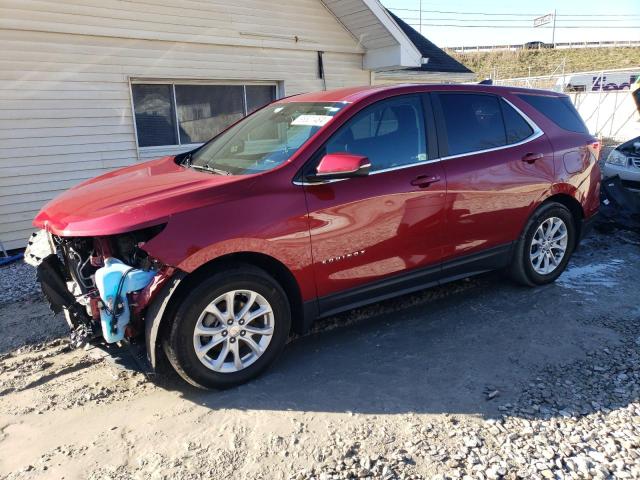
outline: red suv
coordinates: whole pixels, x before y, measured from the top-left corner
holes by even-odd
[[[145,337],[148,358],[154,367],[165,357],[185,380],[199,387],[226,387],[247,381],[265,369],[283,348],[291,332],[305,332],[314,320],[365,304],[495,269],[507,269],[518,282],[532,287],[552,282],[559,276],[598,210],[600,174],[596,161],[600,148],[566,96],[553,92],[481,85],[407,85],[341,89],[279,99],[236,123],[197,150],[120,169],[74,187],[46,205],[33,222],[43,230],[31,239],[26,258],[37,265],[42,288],[55,310],[64,312],[78,342],[102,339],[111,342]]]

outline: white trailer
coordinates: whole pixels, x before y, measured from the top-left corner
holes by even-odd
[[[629,70],[627,71],[612,71],[590,72],[572,74],[564,75],[557,79],[555,86],[555,90],[563,92],[587,92],[612,91],[629,90],[631,86],[640,76],[640,70]]]

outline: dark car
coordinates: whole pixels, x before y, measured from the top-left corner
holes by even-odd
[[[77,339],[114,342],[124,339],[144,339],[152,366],[164,355],[185,380],[200,387],[225,387],[247,381],[265,369],[283,348],[291,332],[305,333],[316,319],[387,298],[495,269],[507,269],[515,280],[530,287],[552,282],[559,276],[599,208],[600,173],[596,161],[599,145],[588,131],[567,96],[553,92],[481,85],[407,85],[353,88],[300,95],[277,101],[241,120],[196,150],[114,171],[74,187],[45,206],[33,223],[44,230],[33,238],[27,256],[36,265],[43,289],[55,310],[63,310]]]
[[[554,48],[554,45],[550,43],[546,43],[541,41],[532,41],[524,44],[523,47],[525,49],[547,49]]]

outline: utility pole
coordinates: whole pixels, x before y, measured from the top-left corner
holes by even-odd
[[[420,34],[422,34],[422,0],[420,0],[419,3],[419,20],[420,24],[419,29]]]
[[[555,35],[556,21],[556,17],[557,11],[558,10],[554,9],[553,20],[552,39],[552,44],[555,49]]]

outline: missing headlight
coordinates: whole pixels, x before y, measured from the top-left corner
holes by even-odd
[[[118,235],[113,237],[114,256],[120,259],[127,264],[141,269],[146,270],[154,266],[154,262],[141,247],[142,245],[156,236],[165,228],[166,224],[159,225]]]

